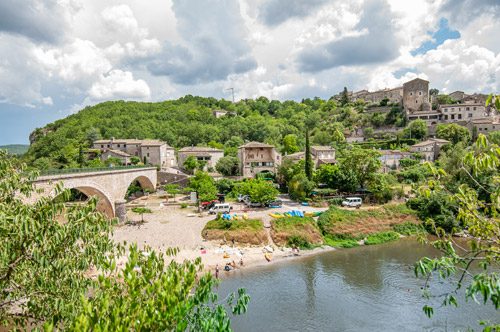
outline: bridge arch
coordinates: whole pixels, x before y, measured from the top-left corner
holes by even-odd
[[[77,186],[67,189],[73,189],[77,190],[81,192],[89,198],[92,197],[97,197],[98,199],[97,205],[96,207],[97,211],[101,212],[109,218],[114,218],[114,206],[111,202],[109,198],[103,192],[96,188],[91,186]]]

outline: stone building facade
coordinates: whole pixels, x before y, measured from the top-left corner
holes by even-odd
[[[101,158],[103,158],[104,153],[109,150],[121,151],[129,155],[137,157],[149,164],[161,167],[173,167],[177,165],[174,149],[166,144],[167,143],[157,140],[148,140],[126,139],[116,139],[112,138],[105,140],[97,140],[93,142],[93,148],[101,150]]]
[[[323,164],[333,164],[336,162],[335,158],[335,154],[336,150],[329,146],[311,146],[311,156],[314,164],[316,168]],[[284,156],[283,155],[283,159],[288,159],[297,162],[305,159],[305,152],[299,152]]]
[[[450,143],[449,141],[442,139],[432,138],[425,141],[416,144],[410,147],[410,151],[415,153],[419,153],[422,157],[422,161],[435,161],[439,155],[442,146]]]
[[[429,81],[424,80],[419,78],[417,78],[403,84],[403,104],[404,110],[408,113],[416,112],[421,111],[430,111],[429,94]]]
[[[372,92],[366,91],[368,90],[363,90],[356,92],[352,94],[352,99],[355,100],[362,99],[368,103],[379,104],[383,99],[388,99],[388,103],[400,103],[402,99],[403,93],[403,88],[401,87],[390,89],[385,89]]]
[[[406,158],[410,158],[413,153],[404,151],[396,150],[377,150],[382,154],[379,158],[382,164],[382,171],[385,173],[391,170],[400,170],[400,160]]]
[[[224,156],[223,150],[207,147],[186,147],[178,150],[178,163],[181,168],[183,167],[185,160],[191,156],[195,157],[199,161],[206,163],[204,170],[208,170],[210,168],[214,169],[216,165],[220,158]]]
[[[247,178],[251,178],[262,172],[269,172],[276,174],[278,166],[281,164],[281,155],[276,150],[274,146],[258,142],[250,142],[244,145],[243,145],[238,148],[238,157],[240,160],[240,172],[243,177]]]

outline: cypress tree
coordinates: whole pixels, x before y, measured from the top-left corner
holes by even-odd
[[[306,129],[306,134],[305,132],[306,138],[305,157],[305,172],[307,179],[311,181],[313,176],[313,166],[311,154],[310,149],[309,133],[309,129]]]

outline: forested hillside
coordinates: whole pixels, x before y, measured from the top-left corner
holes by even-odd
[[[0,146],[0,150],[6,150],[9,154],[16,155],[21,155],[27,152],[29,147],[29,145],[19,144],[12,144],[8,145],[4,145]]]
[[[246,141],[258,141],[276,145],[283,152],[291,153],[303,148],[304,142],[304,132],[307,124],[311,130],[311,143],[326,145],[344,141],[344,135],[354,128],[361,126],[379,126],[397,121],[399,116],[397,108],[387,115],[364,113],[365,104],[361,102],[340,106],[339,102],[333,100],[307,99],[299,103],[292,101],[270,101],[264,97],[253,100],[243,100],[234,104],[228,101],[211,98],[195,97],[189,95],[176,100],[153,103],[116,101],[103,103],[86,108],[75,114],[35,130],[30,136],[31,146],[26,156],[28,162],[39,168],[77,167],[83,165],[82,152],[96,139],[113,137],[117,138],[160,139],[177,148],[194,145],[209,145],[214,147],[225,148],[226,154],[234,154],[237,146]],[[223,110],[231,113],[217,119],[213,114],[213,110]]]

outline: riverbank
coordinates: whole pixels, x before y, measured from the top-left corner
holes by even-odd
[[[286,260],[314,255],[320,252],[335,250],[334,247],[346,247],[346,239],[340,240],[331,236],[323,237],[314,219],[310,218],[290,223],[283,219],[274,219],[268,214],[272,212],[284,212],[297,209],[309,212],[328,210],[301,206],[297,203],[285,199],[282,209],[248,209],[239,203],[233,203],[235,213],[249,216],[248,227],[244,225],[244,220],[237,221],[242,224],[232,223],[229,232],[217,230],[219,222],[214,221],[214,216],[204,213],[198,214],[194,207],[182,208],[178,206],[166,205],[163,198],[152,195],[135,201],[130,207],[140,205],[152,211],[143,215],[145,223],[140,223],[142,216],[129,210],[127,216],[132,223],[118,226],[114,230],[113,239],[118,242],[136,243],[139,248],[149,247],[163,252],[171,246],[180,249],[175,259],[177,261],[201,259],[206,271],[214,272],[217,264],[221,273],[225,265],[234,261],[238,269],[267,265]],[[350,230],[358,228],[357,230],[372,229],[359,220],[363,219],[378,226],[377,230],[393,230],[392,226],[408,221],[408,217],[401,213],[401,209],[393,206],[367,207],[357,210],[348,210],[336,208],[334,216],[345,218],[340,222],[336,221],[335,225],[340,226],[343,231],[348,224]],[[292,237],[296,240],[306,239],[311,244],[304,247],[309,249],[300,251],[300,256],[294,255],[288,240]],[[325,223],[325,218],[332,214],[324,213],[323,224],[332,227],[335,223]],[[375,243],[380,243],[378,237],[384,240],[392,237],[371,235],[376,237]],[[356,242],[352,246],[363,244],[363,239],[350,240]],[[386,222],[377,221],[373,217],[390,219]],[[264,255],[270,248],[273,252],[268,256],[269,262]],[[210,236],[206,236],[207,227],[211,230]],[[251,232],[250,236],[246,236],[243,232]],[[252,241],[242,241],[246,237]],[[239,264],[243,259],[243,267]],[[301,246],[299,241],[296,246]],[[255,228],[260,225],[260,229]]]

